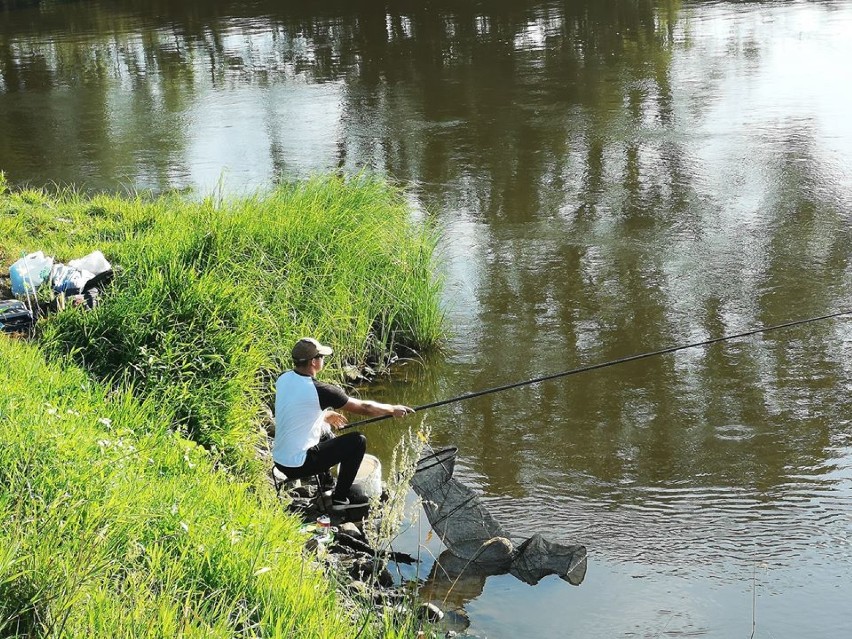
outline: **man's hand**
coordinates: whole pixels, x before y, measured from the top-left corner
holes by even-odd
[[[412,414],[415,412],[413,408],[403,405],[393,405],[393,417],[402,417],[408,414]]]
[[[333,410],[325,410],[323,416],[324,421],[335,430],[339,430],[347,424],[347,420],[345,416]]]

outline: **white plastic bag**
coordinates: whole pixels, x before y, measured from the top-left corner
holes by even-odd
[[[34,294],[37,288],[49,277],[53,263],[53,258],[45,255],[41,250],[27,255],[16,261],[10,268],[10,274],[12,293],[17,296],[29,294]]]
[[[87,272],[95,276],[107,271],[111,269],[111,265],[100,250],[96,250],[91,253],[81,258],[69,261],[67,265],[81,271]]]
[[[77,294],[83,291],[86,283],[94,277],[93,273],[86,271],[82,271],[69,265],[65,265],[60,263],[56,263],[51,270],[50,279],[53,290],[57,293],[73,294]]]

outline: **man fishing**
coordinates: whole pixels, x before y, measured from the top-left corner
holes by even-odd
[[[275,412],[276,427],[273,448],[273,460],[277,468],[289,478],[298,479],[326,473],[333,465],[340,464],[336,484],[333,492],[331,510],[337,511],[364,506],[369,501],[361,495],[351,495],[350,490],[366,451],[366,439],[363,434],[354,432],[334,437],[333,429],[339,430],[347,424],[347,418],[337,411],[342,410],[370,417],[390,416],[402,417],[415,411],[411,407],[350,398],[342,388],[319,381],[315,377],[322,369],[326,358],[332,354],[333,350],[308,336],[297,341],[292,350],[293,369],[282,374],[276,381]]]

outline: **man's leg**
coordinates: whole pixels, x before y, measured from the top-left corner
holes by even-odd
[[[278,467],[290,478],[302,478],[319,474],[329,469],[336,464],[340,464],[337,482],[333,495],[333,500],[342,500],[346,499],[366,451],[366,437],[359,433],[352,432],[332,438],[324,439],[315,446],[308,450],[305,463],[299,468]]]
[[[337,483],[332,496],[334,500],[342,500],[346,499],[366,451],[366,438],[363,434],[352,432],[323,441],[308,452],[309,459],[319,467],[329,468],[334,465],[339,463]]]

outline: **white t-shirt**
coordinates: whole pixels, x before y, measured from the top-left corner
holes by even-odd
[[[338,387],[318,381],[311,377],[291,370],[281,375],[276,382],[275,411],[276,428],[273,446],[273,460],[282,466],[294,468],[304,465],[307,450],[319,443],[322,434],[331,432],[329,425],[323,420],[323,411],[327,408],[339,409],[350,400],[345,392]]]

